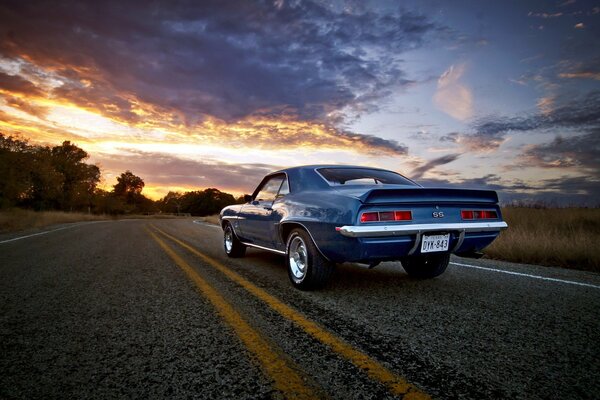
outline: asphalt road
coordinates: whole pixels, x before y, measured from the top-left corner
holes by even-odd
[[[331,285],[318,292],[301,292],[290,287],[282,257],[251,249],[243,259],[227,259],[221,247],[221,230],[217,227],[194,223],[189,220],[128,220],[67,225],[51,232],[35,232],[0,236],[0,399],[62,398],[337,398],[341,399],[428,398],[592,399],[600,396],[600,275],[578,271],[455,258],[445,274],[429,282],[409,279],[398,263],[385,263],[370,271],[359,265],[339,265]]]

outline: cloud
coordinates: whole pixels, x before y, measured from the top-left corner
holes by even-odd
[[[339,12],[315,2],[257,2],[238,1],[156,2],[149,6],[144,2],[103,2],[99,4],[63,1],[51,4],[44,2],[8,2],[0,11],[3,39],[0,43],[0,50],[6,57],[21,58],[57,74],[69,83],[56,92],[73,100],[80,98],[83,105],[105,102],[117,104],[123,118],[132,117],[131,93],[138,101],[181,114],[186,122],[198,120],[207,115],[230,122],[267,110],[284,106],[305,119],[323,119],[332,111],[364,106],[409,83],[399,66],[401,52],[421,46],[427,35],[437,27],[423,15],[406,12],[379,14],[369,11]],[[89,85],[78,85],[86,80]]]
[[[409,152],[406,146],[395,141],[381,138],[372,135],[360,134],[332,127],[326,124],[302,121],[291,117],[281,117],[263,116],[259,117],[252,117],[233,123],[229,123],[212,119],[199,124],[184,137],[177,138],[181,142],[201,143],[219,145],[225,144],[232,148],[250,147],[272,149],[311,148],[322,150],[343,150],[356,152],[367,155],[405,155]]]
[[[441,138],[445,140],[450,138],[456,142],[462,144],[470,150],[475,151],[488,150],[495,150],[505,141],[507,133],[514,133],[534,131],[539,132],[554,132],[558,129],[584,131],[600,126],[600,91],[592,91],[586,95],[575,99],[571,101],[553,105],[553,108],[548,108],[545,112],[516,117],[490,116],[478,119],[471,126],[476,132],[472,134],[463,134]]]
[[[418,167],[413,170],[410,175],[413,179],[417,179],[422,177],[426,172],[438,166],[442,165],[447,164],[454,161],[459,158],[461,154],[451,154],[443,156],[433,159]]]
[[[40,96],[44,94],[40,89],[29,81],[19,76],[15,75],[11,75],[1,72],[0,73],[0,93],[4,92],[8,92],[23,95]]]
[[[456,119],[463,121],[472,117],[473,113],[473,97],[470,89],[460,82],[466,68],[465,64],[453,65],[441,75],[438,81],[437,90],[433,97],[434,103],[439,109]]]
[[[6,104],[9,106],[34,116],[42,119],[46,117],[49,111],[49,107],[39,106],[31,102],[25,101],[17,97],[8,96],[4,96]]]
[[[588,201],[584,203],[593,204],[595,201],[596,205],[600,204],[600,180],[598,176],[578,176],[574,177],[570,176],[564,176],[557,178],[545,179],[541,181],[541,187],[547,190],[552,190],[567,196],[578,195],[588,197]]]
[[[350,116],[376,110],[381,99],[413,83],[401,67],[403,52],[420,47],[429,35],[437,34],[439,28],[423,15],[401,10],[381,14],[363,9],[336,11],[334,7],[311,1],[295,2],[244,1],[154,2],[152,6],[140,1],[125,2],[109,1],[98,4],[65,0],[58,2],[5,2],[0,5],[0,56],[18,75],[0,74],[0,85],[13,97],[19,93],[55,103],[75,106],[139,128],[164,129],[194,139],[237,145],[277,148],[290,145],[312,145],[330,148],[337,146],[370,154],[404,155],[408,148],[394,141],[337,128]],[[46,112],[31,98],[11,101],[15,107],[41,117]],[[271,132],[257,131],[265,127]]]
[[[498,192],[501,204],[510,204],[514,202],[535,204],[539,203],[558,206],[588,206],[595,207],[600,206],[600,180],[596,177],[587,175],[577,176],[562,176],[557,178],[545,179],[532,183],[517,179],[513,180],[506,180],[495,174],[488,174],[478,178],[458,178],[454,177],[451,181],[438,177],[434,179],[420,179],[419,183],[426,187],[444,187],[493,190]]]
[[[100,164],[103,174],[116,176],[128,169],[145,180],[146,185],[156,193],[164,194],[172,188],[184,188],[188,190],[201,190],[211,186],[224,191],[243,192],[248,193],[252,191],[266,174],[278,170],[279,166],[258,163],[232,164],[215,160],[206,160],[200,161],[181,158],[168,154],[152,152],[145,152],[129,149],[121,149],[127,153],[119,155],[99,153],[93,155],[92,160]]]
[[[561,65],[561,70],[558,74],[558,77],[564,79],[585,79],[600,80],[600,57],[596,56],[586,60],[575,62],[576,61],[563,62]]]
[[[551,142],[546,144],[527,146],[524,150],[517,158],[517,163],[516,168],[526,167],[557,168],[563,169],[571,168],[585,171],[594,176],[600,179],[600,128],[597,128],[584,135],[566,138],[558,136]]]
[[[533,12],[529,12],[528,15],[530,17],[535,17],[545,19],[556,18],[560,17],[564,15],[562,12],[552,13],[541,12],[535,13]]]

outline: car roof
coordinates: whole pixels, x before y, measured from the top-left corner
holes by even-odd
[[[350,165],[328,164],[317,164],[313,165],[306,165],[287,168],[276,171],[271,174],[273,174],[285,172],[289,172],[303,170],[312,170],[324,168],[330,168],[349,169],[356,168],[381,170],[385,171],[385,169],[367,166]]]

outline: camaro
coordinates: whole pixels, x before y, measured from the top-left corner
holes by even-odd
[[[502,219],[496,191],[441,188],[426,188],[395,172],[374,168],[354,166],[318,165],[289,168],[269,174],[261,182],[252,195],[244,195],[245,204],[228,206],[221,211],[220,219],[224,234],[224,249],[229,257],[242,257],[249,246],[285,255],[289,279],[294,286],[303,290],[321,287],[328,281],[336,263],[353,262],[368,264],[370,269],[383,261],[399,260],[409,275],[418,278],[433,278],[443,273],[448,266],[450,254],[469,257],[479,257],[481,250],[492,242],[507,225]]]

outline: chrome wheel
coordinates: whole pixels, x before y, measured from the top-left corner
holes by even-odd
[[[301,237],[297,236],[292,239],[292,240],[289,246],[288,254],[290,270],[295,278],[300,281],[304,278],[307,272],[307,252],[306,245]]]
[[[225,231],[224,236],[224,241],[225,249],[227,253],[231,253],[231,252],[233,248],[233,234],[232,230],[229,226]]]

